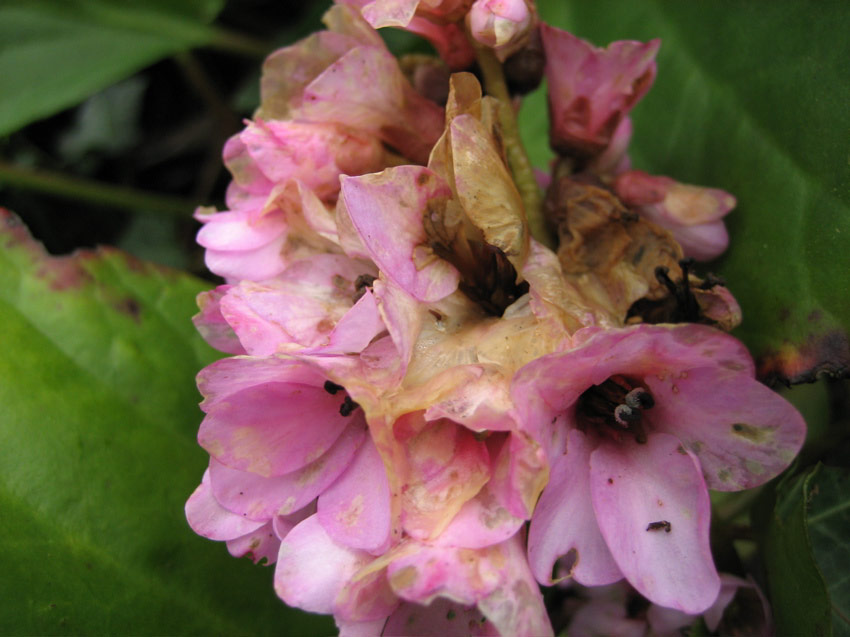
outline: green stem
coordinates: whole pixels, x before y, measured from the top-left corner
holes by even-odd
[[[20,167],[0,160],[0,183],[72,199],[87,201],[92,203],[125,209],[188,216],[196,205],[190,201],[165,195],[154,194],[130,188],[111,185],[91,180],[67,176],[56,173]]]
[[[500,118],[502,137],[509,165],[516,185],[524,204],[530,232],[536,240],[550,248],[554,248],[556,243],[548,228],[543,214],[542,197],[540,189],[535,177],[533,168],[520,137],[516,116],[511,101],[501,64],[491,49],[475,44],[477,60],[484,77],[485,91],[500,102]]]
[[[270,43],[246,35],[223,29],[219,27],[212,27],[213,31],[212,38],[206,43],[209,47],[234,54],[262,59],[266,57],[275,47]]]

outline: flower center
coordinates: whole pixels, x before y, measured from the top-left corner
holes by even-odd
[[[619,441],[623,440],[623,435],[631,435],[638,444],[646,443],[646,434],[643,424],[643,412],[655,405],[654,399],[649,391],[635,382],[621,375],[616,375],[609,378],[601,384],[592,386],[580,396],[577,405],[577,419],[579,428],[583,431],[591,429],[603,436]]]

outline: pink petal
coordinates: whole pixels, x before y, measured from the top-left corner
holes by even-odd
[[[686,226],[671,228],[674,238],[681,244],[685,256],[694,258],[699,261],[710,261],[720,256],[727,249],[729,242],[728,232],[723,221],[716,222],[695,226]]]
[[[338,593],[350,578],[368,559],[364,553],[351,550],[336,543],[327,535],[315,515],[299,523],[285,538],[281,543],[274,579],[275,590],[280,598],[289,605],[310,612],[329,614],[333,612],[333,602]]]
[[[661,380],[656,377],[647,377],[646,381],[656,401],[655,406],[646,414],[655,429],[676,435],[699,459],[707,484],[714,489],[731,491],[755,487],[772,478],[787,467],[799,451],[805,438],[806,428],[804,420],[797,410],[782,397],[747,374],[721,368],[697,368]]]
[[[217,460],[231,468],[258,474],[265,477],[279,476],[302,468],[322,456],[333,444],[350,422],[363,422],[362,410],[346,417],[339,413],[342,397],[331,395],[321,387],[292,383],[270,382],[244,389],[229,396],[227,400],[211,404],[201,425],[198,437],[199,443]]]
[[[205,248],[222,251],[233,251],[256,250],[268,245],[285,232],[287,225],[283,215],[277,214],[258,215],[256,219],[253,214],[241,210],[222,212],[212,215],[206,223],[202,226],[197,235],[197,242]]]
[[[205,398],[200,407],[206,412],[212,405],[242,390],[270,382],[286,382],[322,387],[326,377],[320,370],[288,358],[276,357],[252,357],[242,356],[221,359],[201,370],[197,377],[198,389]]]
[[[390,539],[390,488],[383,462],[373,442],[369,439],[360,448],[343,475],[319,497],[317,515],[324,529],[333,540],[343,545],[377,554],[388,548]]]
[[[253,532],[241,537],[227,541],[228,550],[233,557],[248,557],[255,563],[262,562],[267,565],[275,564],[279,550],[280,541],[274,533],[272,522],[270,521]]]
[[[613,556],[628,581],[643,595],[655,603],[693,614],[701,613],[715,602],[720,588],[720,581],[712,559],[709,542],[710,504],[707,489],[696,458],[684,449],[676,437],[661,433],[651,433],[646,444],[604,442],[591,454],[590,469],[591,495],[599,526]]]
[[[420,301],[430,302],[439,300],[455,290],[459,280],[458,272],[449,264],[436,256],[431,250],[422,222],[422,216],[426,213],[430,199],[451,197],[451,191],[442,179],[426,167],[400,166],[376,174],[343,178],[341,196],[344,200],[347,212],[365,246],[378,267],[398,285]]]
[[[387,618],[383,617],[376,620],[366,621],[350,621],[335,617],[336,621],[336,625],[339,631],[339,637],[373,637],[383,634],[384,625],[386,624]]]
[[[201,484],[197,488],[190,497],[185,506],[185,512],[189,525],[198,534],[213,540],[228,540],[237,538],[254,531],[263,526],[264,522],[251,520],[231,512],[220,505],[213,496],[209,479],[209,471],[205,471]]]
[[[587,586],[607,585],[622,579],[623,574],[611,554],[598,526],[591,499],[590,484],[590,457],[593,447],[582,432],[574,429],[568,433],[566,450],[553,464],[548,484],[535,508],[529,531],[528,542],[529,565],[537,581],[547,586],[560,580],[552,578],[555,562],[566,555],[573,568],[563,576],[571,576],[578,582]]]
[[[404,603],[389,617],[381,634],[389,636],[431,637],[474,636],[495,636],[499,635],[495,628],[477,608],[458,604],[446,599],[437,599],[427,606],[413,603]]]
[[[466,502],[475,496],[486,483],[490,475],[490,460],[485,442],[476,439],[471,431],[448,420],[439,420],[431,423],[411,439],[404,441],[410,464],[409,474],[402,488],[403,508],[402,523],[406,532],[412,537],[424,540],[436,537],[448,524]]]
[[[580,606],[573,616],[567,628],[567,634],[571,637],[644,637],[646,633],[646,622],[641,619],[629,619],[626,613],[627,609],[624,602],[601,599],[591,599]]]
[[[482,548],[503,542],[513,536],[524,523],[524,519],[513,515],[498,500],[486,485],[475,497],[465,503],[451,522],[433,542],[435,546],[475,548]]]
[[[281,255],[286,239],[286,235],[282,234],[260,248],[252,250],[220,250],[208,248],[205,253],[205,264],[209,270],[231,281],[236,281],[245,279],[259,281],[274,277],[285,269],[285,263]]]
[[[616,41],[604,49],[599,49],[565,31],[541,24],[540,31],[547,61],[545,72],[549,86],[549,99],[551,118],[551,136],[553,147],[563,152],[576,151],[593,155],[602,151],[609,143],[618,124],[650,87],[656,72],[655,58],[660,44],[658,39],[645,43],[630,41]]]
[[[211,346],[226,353],[237,355],[246,354],[245,350],[231,327],[222,315],[220,308],[220,300],[232,286],[223,285],[209,291],[200,293],[196,299],[200,312],[193,317],[193,323],[200,334]]]
[[[421,308],[416,300],[393,282],[379,279],[373,283],[373,291],[379,312],[388,330],[397,352],[398,372],[399,377],[404,376],[422,327],[422,317]]]
[[[234,513],[256,520],[267,520],[277,515],[287,515],[300,509],[316,498],[327,489],[348,466],[365,437],[365,430],[360,422],[350,424],[329,450],[317,460],[296,471],[275,477],[269,478],[229,468],[214,459],[210,460],[210,473],[213,491],[217,501]]]

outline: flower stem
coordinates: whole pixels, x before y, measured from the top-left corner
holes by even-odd
[[[91,180],[69,177],[56,173],[20,167],[0,160],[0,184],[6,184],[15,187],[43,192],[49,194],[118,208],[168,214],[174,214],[187,217],[196,206],[193,202],[174,197],[150,193],[129,188],[107,184]]]
[[[524,204],[530,232],[536,240],[550,248],[554,248],[556,244],[543,216],[542,199],[540,188],[536,180],[532,166],[520,137],[516,116],[511,101],[501,63],[490,49],[474,43],[478,63],[484,77],[485,91],[500,102],[500,118],[502,137],[509,165],[516,185]]]

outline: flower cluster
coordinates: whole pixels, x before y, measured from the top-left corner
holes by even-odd
[[[209,468],[185,507],[189,523],[198,534],[227,543],[230,553],[275,565],[274,590],[288,605],[334,616],[342,634],[552,634],[540,587],[567,577],[591,588],[624,580],[656,606],[696,615],[717,606],[722,584],[709,547],[709,489],[740,490],[764,483],[789,464],[803,442],[805,423],[789,404],[755,380],[751,356],[727,331],[741,320],[738,304],[718,279],[693,275],[693,259],[712,258],[727,245],[722,217],[735,204],[732,195],[630,170],[627,151],[631,127],[628,112],[653,83],[658,43],[618,42],[602,51],[563,31],[541,24],[528,0],[342,0],[324,16],[328,29],[270,55],[263,68],[261,105],[254,118],[224,148],[224,160],[233,177],[225,211],[198,210],[207,266],[227,282],[199,298],[198,330],[214,346],[230,355],[198,375],[205,416],[197,439],[210,456]],[[537,209],[510,156],[510,109],[467,72],[476,56],[508,65],[533,50],[545,56],[553,146],[559,156]],[[431,39],[446,64],[445,86],[425,91],[416,67],[401,68],[372,27],[404,27]]]

